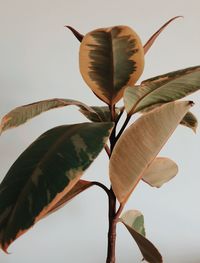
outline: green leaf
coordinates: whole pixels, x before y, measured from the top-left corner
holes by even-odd
[[[94,185],[93,184],[93,183],[89,181],[83,180],[79,180],[68,193],[61,198],[52,208],[45,216],[47,216],[55,212],[61,208],[68,203],[72,199],[79,194]]]
[[[155,104],[164,103],[177,100],[182,98],[200,89],[200,65],[195,67],[189,68],[173,72],[150,79],[143,82],[141,86],[131,87],[126,88],[124,95],[124,102],[126,110],[129,115],[142,110]]]
[[[146,54],[153,44],[157,38],[170,23],[176,19],[181,17],[183,16],[178,16],[174,17],[168,21],[158,30],[154,33],[144,46],[144,53]]]
[[[187,112],[186,114],[180,123],[181,124],[189,128],[191,128],[196,134],[196,130],[198,126],[198,121],[194,114],[191,112]]]
[[[116,26],[112,27],[99,29],[92,31],[85,35],[81,43],[79,56],[80,66],[80,71],[84,80],[96,95],[99,98],[109,105],[113,105],[122,98],[125,87],[129,85],[134,85],[139,78],[143,71],[144,63],[144,54],[142,45],[138,35],[130,28],[125,26]]]
[[[81,109],[79,110],[85,117],[94,122],[107,122],[111,121],[111,114],[110,110],[108,106],[90,106],[90,108],[95,112],[92,112],[86,109]],[[122,109],[115,107],[116,117],[120,114],[121,110]]]
[[[0,245],[5,252],[9,245],[49,212],[68,193],[79,180],[83,173],[91,164],[103,148],[110,134],[113,123],[82,123],[80,124],[59,126],[48,131],[42,135],[23,152],[10,169],[0,186]]]
[[[88,106],[81,102],[75,100],[65,99],[60,99],[54,98],[56,99],[45,100],[21,106],[14,109],[4,116],[1,122],[0,129],[0,133],[8,129],[19,126],[23,124],[32,118],[35,117],[40,114],[49,110],[61,107],[72,105],[77,106],[81,109],[86,110],[92,114],[98,118],[98,116],[96,112]]]
[[[161,263],[163,262],[161,254],[159,252],[155,246],[146,238],[145,239],[144,219],[143,215],[139,211],[135,210],[130,210],[126,212],[125,212],[120,219],[120,220],[125,226],[134,239],[138,246],[145,260],[150,263]]]
[[[119,139],[115,146],[110,160],[110,164],[109,168],[110,172],[110,178],[113,190],[120,203],[125,203],[132,192],[142,177],[145,170],[154,159],[167,141],[183,117],[194,103],[186,101],[182,101],[180,102],[173,102],[162,105],[164,106],[159,107],[152,111],[143,115],[134,123],[128,128],[125,131]]]
[[[155,158],[153,162],[149,165],[144,172],[142,177],[143,181],[144,181],[153,187],[157,187],[158,188],[162,186],[165,183],[169,181],[177,175],[178,171],[178,167],[176,163],[170,159],[169,158],[157,157],[159,158]]]

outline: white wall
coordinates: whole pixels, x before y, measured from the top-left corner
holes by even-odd
[[[147,1],[121,0],[82,1],[56,0],[0,0],[0,117],[16,106],[47,98],[60,97],[77,99],[89,104],[101,104],[93,95],[80,77],[78,65],[78,57],[79,43],[63,26],[67,24],[77,28],[83,34],[95,28],[120,24],[124,24],[134,28],[140,34],[143,44],[154,31],[171,17],[178,15],[184,15],[184,19],[177,20],[167,28],[146,57],[146,66],[142,79],[170,71],[199,64],[200,60],[200,13],[200,0],[183,1],[179,0],[168,1],[156,0]],[[198,130],[196,136],[187,128],[179,127],[162,152],[162,156],[167,156],[175,160],[180,165],[179,174],[176,178],[161,189],[155,190],[142,183],[137,188],[126,207],[140,209],[144,214],[147,235],[160,250],[163,255],[165,263],[200,263],[200,211],[199,204],[200,194],[199,190],[200,180],[199,172],[200,134]],[[74,262],[79,263],[100,263],[105,262],[106,251],[107,219],[107,199],[101,190],[94,188],[82,194],[60,211],[39,223],[31,230],[15,242],[10,248],[11,255],[6,255],[0,251],[0,263],[56,263]],[[33,120],[22,127],[9,131],[0,137],[0,177],[3,178],[10,166],[21,152],[38,136],[51,127],[65,123],[86,121],[73,107],[49,112]],[[118,263],[140,262],[141,256],[135,244],[123,226],[118,226],[117,259]],[[103,153],[86,173],[85,178],[92,179],[96,178],[108,184],[106,155]],[[197,103],[193,110],[200,118],[200,94],[195,94],[191,98]]]

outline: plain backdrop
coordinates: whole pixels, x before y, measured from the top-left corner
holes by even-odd
[[[69,98],[81,100],[90,105],[102,105],[86,85],[80,76],[78,61],[79,43],[63,25],[71,25],[84,34],[96,28],[117,25],[127,25],[135,29],[141,37],[143,43],[165,22],[172,17],[178,15],[183,15],[185,19],[180,19],[171,24],[159,38],[146,56],[146,64],[142,79],[179,69],[200,64],[200,0],[175,0],[171,1],[153,0],[149,1],[119,0],[82,0],[0,0],[0,117],[16,106],[48,98]],[[154,189],[141,182],[127,204],[126,209],[136,208],[144,213],[147,237],[158,247],[164,258],[164,263],[200,263],[200,193],[199,189],[200,183],[200,131],[195,135],[190,129],[179,126],[159,155],[172,158],[179,166],[178,176],[160,189]],[[83,193],[58,212],[43,220],[14,243],[9,249],[10,255],[6,255],[0,251],[0,263],[72,263],[101,263],[105,262],[107,242],[107,201],[106,196],[102,190],[95,187]],[[0,138],[0,180],[4,177],[9,168],[23,150],[44,131],[61,124],[87,121],[74,106],[68,108],[53,110],[34,119],[23,126],[4,133]],[[117,263],[123,263],[140,262],[142,258],[140,252],[124,226],[118,225],[117,252]],[[108,163],[106,155],[103,151],[97,159],[84,175],[84,179],[99,180],[109,186],[107,167]],[[200,119],[200,92],[190,97],[196,104],[192,110]]]

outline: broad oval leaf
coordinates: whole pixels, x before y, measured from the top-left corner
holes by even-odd
[[[150,80],[145,81],[141,86],[131,87],[126,88],[124,95],[124,102],[126,110],[129,115],[142,110],[153,105],[161,103],[165,103],[177,100],[182,98],[200,89],[200,65],[195,67],[189,68],[182,70],[173,72],[163,75],[157,77]]]
[[[168,21],[160,28],[154,33],[144,46],[144,53],[146,54],[153,44],[157,38],[169,24],[173,21],[178,18],[180,18],[183,16],[177,16],[175,17],[174,17]]]
[[[165,183],[169,181],[177,175],[178,171],[178,167],[176,163],[170,159],[169,158],[157,157],[159,158],[155,158],[154,160],[144,172],[142,177],[143,181],[144,181],[153,187],[157,187],[158,188],[162,186]]]
[[[161,263],[163,262],[162,257],[158,250],[157,249],[145,236],[144,222],[144,218],[140,211],[134,210],[130,210],[126,212],[125,212],[120,219],[120,220],[125,226],[134,239],[138,246],[145,260],[150,263]]]
[[[82,123],[80,124],[59,126],[48,131],[42,135],[24,151],[12,166],[5,177],[0,186],[0,245],[5,252],[9,245],[17,238],[25,232],[50,211],[65,196],[79,180],[83,173],[90,165],[103,148],[110,134],[113,123]]]
[[[98,97],[109,105],[113,105],[122,98],[124,89],[127,85],[134,85],[139,78],[143,71],[144,63],[144,53],[142,45],[138,35],[130,28],[126,26],[116,26],[112,27],[99,29],[92,31],[85,35],[81,43],[79,60],[80,66],[80,71],[84,80],[92,90]]]
[[[56,99],[45,100],[21,106],[14,109],[7,114],[3,117],[0,126],[0,133],[8,129],[19,126],[23,124],[32,118],[37,116],[42,113],[52,109],[73,105],[77,106],[81,109],[86,110],[97,117],[98,119],[98,114],[91,108],[85,104],[79,101],[68,99],[62,99],[54,98]]]
[[[168,103],[150,112],[143,115],[134,123],[128,128],[124,132],[117,142],[110,159],[110,163],[109,167],[110,173],[110,178],[113,190],[120,203],[125,203],[132,192],[142,177],[146,168],[147,168],[157,155],[171,135],[183,117],[193,104],[192,102],[186,101],[182,101],[180,102],[174,102]]]

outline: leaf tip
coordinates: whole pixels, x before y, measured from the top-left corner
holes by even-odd
[[[67,28],[68,28],[79,41],[82,42],[82,40],[84,36],[72,27],[68,25],[63,26]]]
[[[188,105],[192,107],[196,104],[192,101],[188,101]]]

